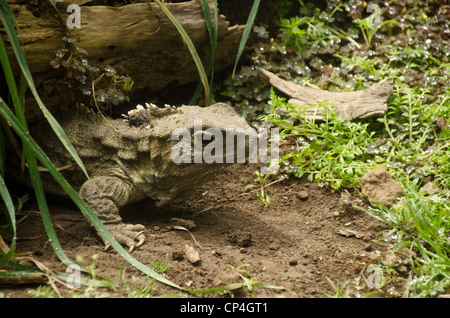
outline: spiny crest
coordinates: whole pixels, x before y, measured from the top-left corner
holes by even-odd
[[[169,115],[175,113],[182,111],[174,106],[166,105],[162,108],[161,108],[152,103],[146,103],[146,108],[139,104],[136,107],[136,109],[130,110],[127,115],[122,115],[129,124],[134,126],[151,125],[151,117],[161,117]]]

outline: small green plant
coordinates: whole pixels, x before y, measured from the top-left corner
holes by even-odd
[[[327,280],[335,291],[335,294],[333,295],[326,293],[324,293],[324,295],[330,298],[345,298],[347,295],[345,291],[345,288],[349,281],[344,282],[342,285],[339,282],[335,283],[330,279],[328,277]]]
[[[254,191],[259,200],[256,204],[263,204],[268,207],[274,197],[275,196],[271,196],[268,188],[270,184],[267,184],[267,179],[269,178],[270,174],[264,174],[257,170],[254,172],[257,176],[254,181],[259,183],[259,189],[254,189]],[[246,188],[252,187],[254,186],[252,185]]]
[[[360,278],[358,277],[352,282],[346,281],[342,284],[338,282],[334,283],[331,279],[327,277],[327,280],[330,284],[334,290],[335,294],[322,293],[326,296],[330,298],[366,298],[377,293],[376,291],[361,295],[359,292],[362,288],[360,285]],[[347,286],[349,284],[352,286]]]
[[[277,286],[265,283],[259,282],[257,278],[257,277],[251,275],[249,271],[244,268],[249,267],[251,266],[248,264],[244,264],[237,267],[231,266],[233,265],[228,265],[229,269],[230,268],[237,273],[242,280],[242,284],[237,284],[240,285],[246,288],[248,292],[252,293],[255,286],[258,286],[266,288],[279,289],[284,289],[284,288]]]
[[[408,247],[418,255],[407,266],[410,277],[404,297],[434,297],[441,293],[448,293],[449,219],[448,199],[450,195],[450,100],[448,95],[450,76],[449,49],[442,30],[443,23],[432,19],[424,5],[417,3],[399,21],[395,14],[401,8],[392,4],[363,19],[365,8],[348,2],[341,5],[347,12],[341,12],[335,2],[328,1],[325,9],[321,10],[311,1],[300,1],[300,16],[282,20],[278,41],[273,41],[253,55],[252,62],[258,67],[268,70],[289,81],[325,90],[348,91],[365,89],[377,82],[386,81],[394,83],[394,90],[387,103],[387,110],[384,116],[344,122],[338,118],[327,101],[311,106],[323,109],[322,120],[304,120],[304,111],[291,105],[261,84],[250,68],[244,69],[225,94],[237,100],[247,114],[256,113],[252,106],[263,104],[258,111],[265,111],[259,118],[259,125],[272,125],[280,128],[281,156],[279,173],[297,177],[303,176],[324,186],[329,185],[334,189],[349,188],[358,194],[360,177],[375,167],[385,167],[402,185],[407,196],[400,204],[389,208],[379,207],[380,212],[370,214],[385,221],[391,228],[384,237],[395,242],[398,248]],[[383,284],[395,276],[395,267],[380,263]],[[344,296],[350,283],[333,285],[338,296]],[[262,199],[264,192],[257,192]]]
[[[369,17],[362,19],[356,19],[352,21],[359,27],[364,38],[365,42],[368,47],[372,47],[372,40],[375,35],[380,28],[387,24],[396,25],[399,23],[393,19],[389,20],[381,21],[381,10],[375,10]]]
[[[237,267],[231,266],[233,265],[228,265],[228,267],[229,267],[239,275],[248,291],[251,292],[253,291],[253,286],[257,281],[256,277],[252,277],[252,276],[248,271],[243,268],[247,267],[251,267],[250,266],[249,264],[244,264]]]
[[[90,274],[93,279],[95,279],[97,275],[96,274],[95,270],[97,267],[97,261],[99,257],[98,253],[91,256],[91,258],[92,262],[84,267],[86,268],[86,269]],[[82,255],[76,257],[76,259],[77,263],[81,264],[85,263],[85,259]]]
[[[125,102],[129,102],[130,100],[128,95],[132,88],[134,83],[132,79],[127,75],[126,76],[118,74],[116,70],[108,65],[102,67],[92,66],[87,57],[88,53],[80,47],[75,45],[75,39],[67,37],[62,37],[66,44],[64,47],[56,51],[56,56],[49,64],[54,68],[64,67],[66,71],[66,82],[70,82],[71,86],[76,87],[82,93],[78,99],[81,101],[86,98],[86,104],[95,104],[97,108],[103,112],[112,109],[112,106],[116,106]]]
[[[314,17],[294,17],[290,19],[282,19],[282,34],[285,38],[285,44],[289,46],[294,47],[300,50],[300,52],[316,52],[321,47],[329,47],[331,41],[334,41],[339,38],[331,32],[324,22],[319,21]]]
[[[334,21],[334,14],[339,11],[342,11],[342,4],[334,6],[333,10],[321,12],[317,7],[315,10],[315,14],[311,16],[302,16],[301,18],[297,16],[287,19],[281,19],[280,37],[283,39],[285,45],[291,47],[297,48],[304,58],[310,58],[312,54],[329,52],[333,52],[338,46],[342,39],[346,40],[352,43],[357,47],[361,47],[353,38],[340,29],[331,27],[329,23]]]
[[[150,279],[147,275],[143,281],[142,281],[134,276],[131,277],[131,283],[125,277],[125,271],[121,267],[120,272],[120,279],[124,286],[125,286],[126,294],[128,298],[151,298],[152,296],[151,292],[152,292],[154,286],[153,284],[153,280],[148,281]]]
[[[167,270],[168,270],[170,266],[169,263],[169,256],[168,254],[164,254],[166,255],[154,262],[153,263],[150,259],[149,261],[155,271],[161,274],[162,274]]]
[[[28,294],[36,298],[58,298],[58,296],[53,289],[49,286],[44,285],[40,285],[35,289],[31,289],[27,291]]]

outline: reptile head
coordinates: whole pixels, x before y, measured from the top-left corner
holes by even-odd
[[[170,161],[177,166],[177,169],[181,169],[187,164],[197,165],[204,163],[210,166],[206,169],[213,169],[212,165],[243,162],[248,155],[249,145],[252,137],[256,137],[256,131],[250,127],[246,121],[236,113],[234,109],[225,103],[218,103],[208,107],[185,106],[175,109],[171,108],[166,110],[171,115],[165,116],[151,112],[152,134],[161,151],[153,155],[164,155],[166,161],[170,155]]]
[[[228,164],[244,163],[254,145],[256,146],[256,130],[250,127],[246,121],[236,113],[234,109],[225,103],[218,103],[208,107],[191,106],[156,108],[156,106],[147,105],[147,112],[141,124],[148,124],[151,131],[149,143],[151,162],[156,171],[153,187],[157,184],[156,199],[157,204],[161,205],[179,198],[192,191],[198,186],[208,181],[222,168]]]

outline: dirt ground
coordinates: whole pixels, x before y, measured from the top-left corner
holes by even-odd
[[[143,202],[126,207],[121,212],[124,222],[145,224],[147,231],[147,243],[131,253],[134,257],[145,264],[159,260],[167,254],[170,266],[165,274],[170,280],[187,289],[204,289],[242,280],[228,265],[236,268],[245,264],[249,264],[243,268],[260,282],[285,287],[281,291],[257,286],[251,291],[241,289],[233,294],[187,294],[188,297],[276,297],[280,296],[309,298],[326,297],[323,293],[336,294],[327,278],[336,283],[350,282],[347,286],[353,293],[358,287],[352,283],[359,277],[359,293],[363,295],[376,290],[367,288],[364,278],[368,278],[367,267],[371,254],[388,252],[392,246],[380,239],[380,232],[386,229],[385,225],[363,212],[343,205],[342,200],[344,194],[321,188],[305,180],[288,179],[270,186],[271,194],[275,196],[269,208],[258,204],[254,192],[245,188],[254,182],[256,165],[237,164],[230,167],[213,181],[205,185],[187,200],[167,209],[158,209],[150,202]],[[61,244],[68,257],[73,259],[81,254],[88,262],[93,254],[98,254],[96,274],[115,280],[120,278],[120,266],[125,267],[126,277],[131,280],[131,276],[139,277],[140,272],[132,267],[114,251],[104,251],[102,242],[77,210],[66,201],[54,200],[51,204],[51,212]],[[47,240],[40,216],[34,211],[33,203],[25,205],[24,213],[30,215],[18,227],[18,252],[27,252],[50,268],[57,268],[60,264]],[[7,297],[32,297],[25,292],[38,285],[2,285],[0,291]],[[196,227],[191,233],[202,248],[196,246],[190,234],[186,231],[172,230],[170,218],[194,220]],[[192,246],[199,253],[200,261],[194,265],[184,256],[185,244]],[[151,293],[155,296],[180,292],[156,282]],[[375,297],[391,297],[387,290],[394,285],[388,284],[378,291]],[[62,294],[68,295],[68,290],[60,286]],[[398,285],[396,291],[402,293]],[[111,292],[111,297],[119,296]]]

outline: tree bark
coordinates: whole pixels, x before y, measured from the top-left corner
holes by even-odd
[[[177,30],[167,17],[154,2],[134,3],[117,7],[94,5],[92,0],[66,0],[56,3],[65,20],[73,12],[65,13],[69,4],[79,4],[81,21],[80,28],[74,28],[70,30],[76,44],[89,53],[86,57],[91,65],[100,67],[110,65],[119,73],[124,75],[128,74],[134,81],[134,89],[149,94],[157,93],[173,82],[179,85],[199,81],[198,72],[189,51]],[[55,58],[55,52],[63,47],[65,42],[61,39],[66,35],[61,20],[51,6],[39,17],[34,16],[32,11],[26,8],[24,0],[8,0],[21,31],[20,38],[23,44],[30,69],[34,77],[36,85],[49,95],[46,102],[51,104],[64,102],[57,95],[55,77],[61,80],[62,72],[51,67],[49,62]],[[199,0],[177,3],[166,3],[165,5],[185,29],[191,38],[202,60],[205,62],[210,52],[210,42],[200,2]],[[231,26],[224,16],[219,15],[218,40],[215,59],[215,70],[218,71],[233,64],[235,60],[239,43],[245,26],[239,25]],[[0,29],[0,34],[6,39],[4,31]],[[212,16],[212,2],[210,2]]]

